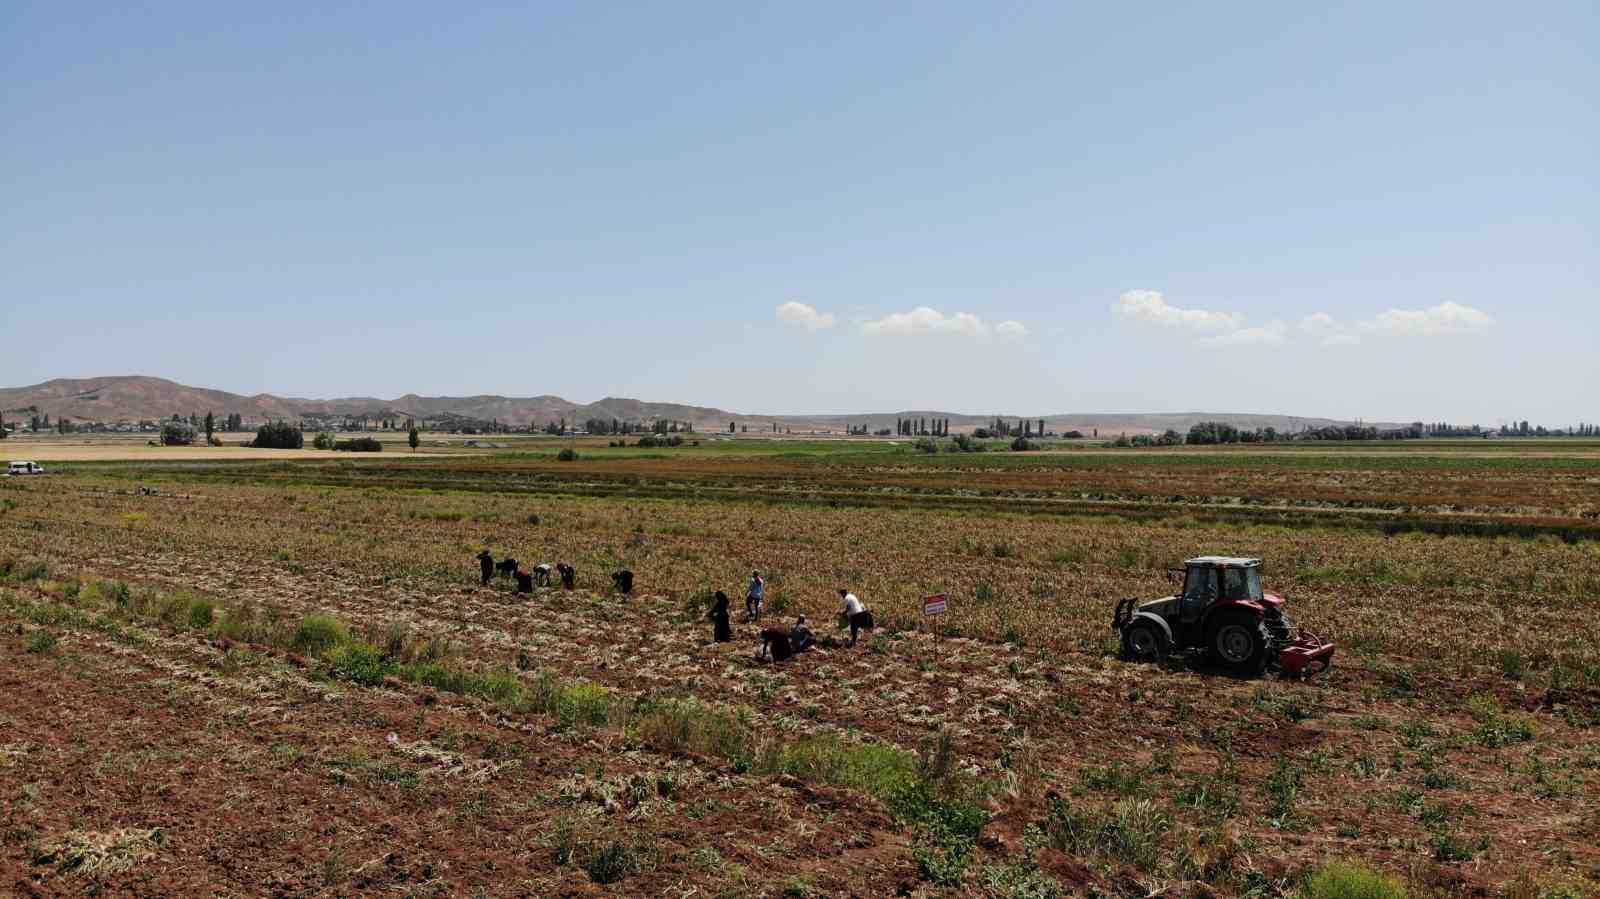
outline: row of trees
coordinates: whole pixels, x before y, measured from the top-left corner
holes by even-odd
[[[998,417],[984,427],[976,428],[973,435],[980,438],[999,437],[1012,437],[1028,439],[1047,436],[1044,419],[1033,420],[1019,419],[1014,423]]]
[[[615,418],[607,419],[589,418],[583,424],[583,430],[592,435],[624,435],[639,434],[647,432],[658,435],[685,433],[694,433],[693,423],[659,418],[648,425],[640,422],[625,421]],[[559,423],[564,429],[566,420],[562,419]],[[545,430],[550,433],[548,425]]]
[[[901,436],[925,436],[942,437],[949,436],[949,418],[937,418],[930,420],[925,417],[913,419],[897,419],[895,433]]]

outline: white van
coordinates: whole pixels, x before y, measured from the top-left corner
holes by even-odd
[[[8,468],[8,475],[17,475],[43,474],[45,469],[37,463],[30,461],[10,461]]]

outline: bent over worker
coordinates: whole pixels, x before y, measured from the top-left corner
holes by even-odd
[[[837,591],[841,599],[841,611],[846,617],[850,626],[852,646],[856,644],[859,631],[864,629],[869,631],[875,627],[871,613],[860,599],[846,589],[841,588]]]

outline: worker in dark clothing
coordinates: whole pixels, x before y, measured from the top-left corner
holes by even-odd
[[[718,590],[715,595],[715,602],[708,616],[714,623],[714,633],[713,638],[715,642],[729,642],[732,638],[730,622],[729,599],[725,592]]]
[[[486,548],[477,557],[480,563],[481,573],[481,586],[487,586],[493,576],[495,564],[494,559]]]
[[[631,594],[633,587],[633,580],[634,576],[632,571],[627,569],[621,569],[612,575],[614,587],[618,593],[625,595]]]
[[[526,570],[520,568],[515,572],[516,586],[516,592],[525,594],[533,592],[533,575]]]
[[[560,577],[562,588],[569,591],[575,589],[575,568],[562,561],[557,564],[556,569]]]
[[[770,657],[773,662],[787,661],[793,654],[789,630],[781,627],[763,629],[761,633],[762,645],[761,654],[757,657],[763,659]]]

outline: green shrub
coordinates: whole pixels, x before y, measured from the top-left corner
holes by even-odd
[[[983,895],[1004,899],[1062,899],[1068,894],[1061,884],[1028,864],[992,864],[984,867],[980,876],[980,883],[983,889]]]
[[[1149,800],[1124,800],[1114,803],[1103,831],[1103,844],[1108,854],[1142,870],[1150,869],[1160,857],[1162,838],[1171,826],[1171,820],[1159,807]]]
[[[0,578],[19,583],[43,579],[49,576],[49,566],[46,561],[38,559],[7,560],[0,560]]]
[[[577,724],[592,726],[602,726],[608,721],[611,698],[610,691],[600,685],[588,682],[579,682],[565,686],[561,689],[556,712],[562,723],[569,726]]]
[[[292,643],[293,648],[300,651],[319,655],[348,640],[348,633],[344,625],[336,619],[326,615],[310,615],[302,619],[297,626]]]
[[[337,451],[354,452],[381,452],[383,448],[382,443],[374,438],[363,437],[334,442],[333,449]]]
[[[816,894],[816,888],[809,879],[797,875],[789,878],[785,883],[781,895],[787,899],[808,899]]]
[[[585,866],[586,870],[593,881],[602,884],[610,884],[621,880],[634,871],[638,864],[634,851],[626,844],[616,840],[612,840],[589,860]]]
[[[557,455],[557,460],[565,462],[578,460],[578,454],[573,448],[563,448]]]
[[[1171,819],[1151,800],[1126,799],[1114,803],[1101,812],[1081,812],[1062,799],[1053,800],[1043,827],[1050,845],[1058,850],[1075,855],[1100,854],[1141,869],[1148,869],[1160,858],[1161,840],[1171,826]]]
[[[752,731],[748,712],[742,709],[734,710],[719,708],[691,698],[641,702],[634,727],[638,739],[663,752],[693,753],[735,760],[748,758],[752,753]]]
[[[787,773],[803,780],[827,783],[854,788],[883,799],[890,799],[896,792],[916,784],[916,757],[897,748],[877,743],[851,743],[829,731],[803,737],[787,745],[765,747],[756,769],[764,773]]]
[[[1400,881],[1355,862],[1333,861],[1325,864],[1308,879],[1304,892],[1305,899],[1408,899],[1407,890]]]
[[[214,619],[214,604],[206,599],[196,598],[190,602],[187,613],[188,624],[190,628],[204,630],[210,627]]]
[[[196,433],[194,427],[185,422],[172,420],[163,423],[160,432],[160,441],[163,446],[184,446],[191,445],[195,439]]]
[[[325,655],[330,674],[337,678],[369,686],[381,685],[389,669],[378,649],[364,642],[346,642],[335,647]]]
[[[329,450],[333,449],[336,442],[335,436],[332,432],[322,431],[317,434],[313,441],[314,448],[321,450]]]
[[[581,840],[574,825],[572,815],[561,815],[556,819],[554,830],[545,838],[544,843],[552,849],[556,864],[563,866],[570,864],[576,856],[581,846]]]
[[[47,654],[53,651],[57,644],[58,639],[54,633],[46,630],[36,631],[30,638],[26,646],[28,653],[41,654]]]
[[[175,627],[190,620],[191,608],[195,603],[205,601],[186,592],[180,592],[160,597],[157,601],[155,615],[160,622]]]
[[[972,437],[977,436],[987,436],[987,432],[981,429],[972,436],[960,433],[951,439],[951,451],[966,453],[983,452],[987,450],[988,445]]]

